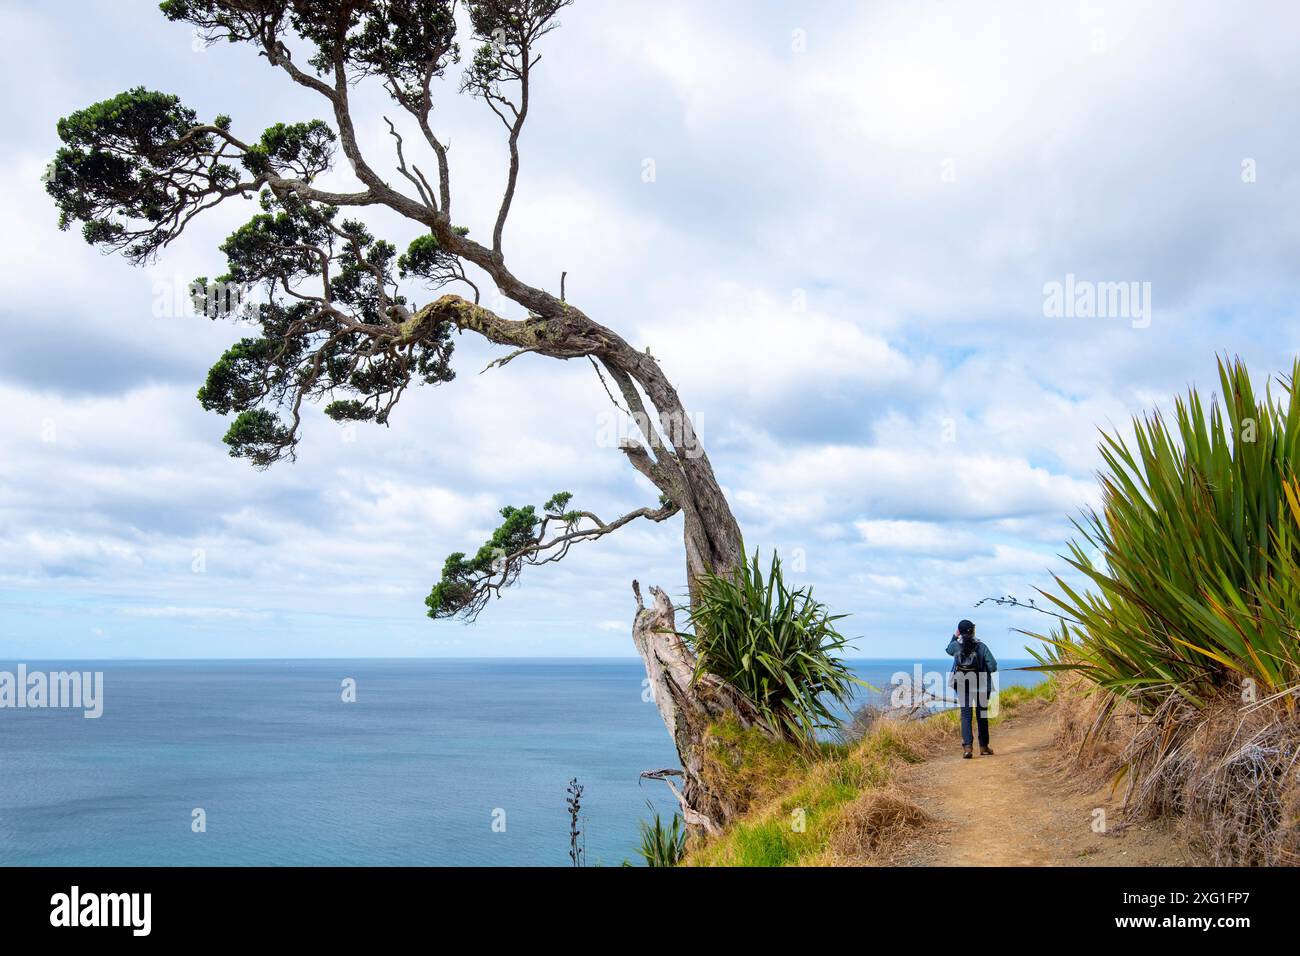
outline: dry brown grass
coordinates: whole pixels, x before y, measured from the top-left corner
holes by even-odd
[[[1142,717],[1130,703],[1109,698],[1078,677],[1063,679],[1057,705],[1057,737],[1066,763],[1084,781],[1110,780],[1123,788],[1124,806],[1133,819],[1173,819],[1190,847],[1208,863],[1215,865],[1300,865],[1300,716],[1281,699],[1249,708],[1231,697],[1199,710],[1174,697],[1153,714]]]
[[[853,863],[878,862],[882,856],[888,856],[888,850],[903,843],[916,831],[933,822],[933,818],[909,799],[892,788],[875,791],[867,791],[844,808],[828,847],[829,853],[840,860]]]
[[[1069,769],[1081,787],[1091,788],[1115,776],[1123,764],[1122,755],[1127,745],[1120,728],[1136,718],[1136,709],[1123,702],[1108,701],[1106,695],[1093,691],[1094,685],[1076,674],[1062,672],[1057,675],[1058,690],[1053,710],[1056,722],[1055,739],[1061,750],[1061,764]]]

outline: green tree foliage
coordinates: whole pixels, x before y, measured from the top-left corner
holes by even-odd
[[[159,6],[168,19],[192,24],[202,29],[210,40],[272,42],[291,32],[315,47],[308,63],[321,74],[330,73],[336,60],[344,61],[356,76],[381,76],[392,82],[395,98],[418,101],[423,98],[428,76],[440,76],[447,66],[459,59],[453,1],[449,0],[165,0]]]
[[[233,138],[227,116],[205,126],[174,97],[138,88],[68,116],[58,124],[62,142],[47,179],[47,190],[59,206],[62,229],[80,221],[87,241],[143,262],[178,234],[192,215],[227,197],[258,192],[261,210],[220,245],[228,270],[213,282],[201,277],[191,286],[197,310],[213,318],[233,316],[260,326],[264,334],[235,343],[212,368],[198,396],[204,408],[237,417],[224,438],[232,453],[262,468],[295,451],[301,402],[345,391],[355,397],[332,401],[326,413],[336,420],[385,422],[393,405],[413,379],[433,385],[453,379],[451,326],[441,322],[375,348],[375,333],[405,316],[406,297],[398,292],[396,247],[372,235],[363,222],[340,218],[337,206],[304,198],[284,180],[306,184],[329,168],[336,134],[322,121],[274,125],[251,147]],[[443,256],[441,281],[455,279],[455,267]],[[433,257],[417,239],[421,267]],[[240,180],[235,161],[255,178]],[[427,279],[438,278],[431,267],[416,274]]]
[[[241,162],[248,171],[258,175],[268,175],[275,171],[290,172],[308,184],[319,174],[329,169],[332,163],[335,134],[324,121],[314,120],[307,123],[278,123],[264,131],[259,143],[255,144],[243,155]]]
[[[56,128],[62,144],[46,173],[46,188],[60,210],[59,227],[66,230],[79,221],[86,242],[123,253],[138,263],[154,255],[205,202],[238,193],[239,173],[218,144],[217,126],[200,127],[195,111],[183,106],[177,97],[137,87],[60,119]]]
[[[212,318],[230,315],[261,326],[264,334],[233,345],[213,368],[198,397],[205,408],[236,417],[225,438],[232,453],[262,467],[295,453],[303,402],[328,398],[327,413],[336,420],[386,423],[392,407],[413,380],[435,385],[453,378],[451,327],[447,322],[413,324],[397,282],[409,277],[434,288],[456,281],[471,283],[462,262],[430,233],[415,237],[404,256],[357,220],[340,218],[338,206],[374,203],[366,193],[336,194],[315,189],[313,183],[332,167],[340,135],[325,120],[275,123],[250,143],[235,137],[229,115],[204,122],[175,96],[137,87],[67,116],[57,124],[62,145],[46,173],[47,190],[56,202],[63,230],[79,224],[86,241],[143,264],[181,234],[191,218],[228,199],[257,197],[262,210],[222,244],[228,270],[215,280],[195,280],[195,305]],[[378,76],[394,99],[415,116],[439,152],[445,185],[445,152],[429,130],[430,83],[460,59],[453,0],[167,0],[160,5],[166,18],[194,25],[208,41],[248,42],[300,84],[327,95],[334,106],[335,126],[353,136],[345,99],[333,92],[340,76],[349,84]],[[528,2],[471,2],[467,5],[481,40],[539,36],[554,26],[538,18],[555,4]],[[292,50],[309,49],[304,68],[296,63]],[[453,236],[466,236],[469,230],[451,226]]]
[[[503,522],[471,558],[460,552],[449,555],[444,564],[442,575],[426,599],[427,615],[432,618],[474,617],[491,596],[514,581],[524,565],[535,556],[530,551],[544,538],[547,525],[557,523],[563,527],[571,527],[578,519],[579,513],[565,511],[572,498],[571,492],[560,492],[549,498],[540,515],[533,505],[518,508],[507,506],[500,511]]]

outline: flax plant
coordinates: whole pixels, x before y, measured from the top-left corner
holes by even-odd
[[[1082,538],[1071,543],[1066,562],[1089,582],[1079,589],[1056,576],[1057,594],[1043,593],[1065,616],[1056,632],[1040,636],[1051,648],[1039,657],[1043,668],[1079,668],[1102,687],[1152,713],[1175,697],[1199,710],[1232,694],[1246,700],[1278,697],[1294,708],[1300,673],[1300,394],[1296,388],[1299,360],[1275,397],[1268,388],[1257,398],[1242,362],[1219,360],[1222,395],[1205,404],[1195,390],[1175,403],[1172,422],[1158,411],[1135,420],[1132,444],[1112,434],[1103,434],[1102,510],[1074,523]]]
[[[817,731],[839,726],[834,705],[846,705],[852,698],[853,685],[869,686],[854,676],[840,656],[850,640],[839,633],[834,624],[847,615],[833,615],[813,597],[810,587],[789,588],[775,552],[765,578],[757,553],[731,575],[706,575],[699,583],[698,592],[688,619],[694,632],[680,635],[697,655],[696,674],[712,673],[732,684],[750,700],[770,733],[808,745],[814,741]]]

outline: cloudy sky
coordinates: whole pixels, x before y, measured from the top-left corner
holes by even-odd
[[[980,597],[1049,587],[1076,515],[1095,500],[1096,435],[1194,385],[1213,391],[1216,352],[1240,354],[1260,377],[1291,368],[1300,255],[1300,65],[1292,47],[1300,12],[1293,3],[1227,4],[631,2],[579,0],[543,49],[506,253],[517,275],[556,292],[564,270],[570,300],[657,356],[688,404],[752,548],[777,549],[846,621],[861,656],[935,657],[958,617],[972,616],[999,656],[1017,657],[1036,614],[971,608]],[[3,2],[4,37],[0,217],[0,658],[65,657],[630,655],[631,579],[683,589],[680,522],[632,527],[532,573],[472,625],[426,620],[422,602],[447,553],[479,546],[503,504],[540,504],[556,490],[573,491],[576,503],[612,516],[654,501],[654,493],[602,439],[611,407],[590,366],[529,356],[479,375],[496,352],[466,337],[458,341],[456,381],[407,394],[388,429],[364,426],[352,436],[314,412],[296,462],[260,473],[225,454],[225,423],[194,400],[207,368],[242,331],[178,309],[187,280],[224,271],[215,246],[254,210],[231,203],[196,225],[152,266],[139,270],[60,231],[40,175],[57,147],[56,119],[137,84],[177,94],[204,118],[228,112],[245,140],[272,123],[323,117],[322,104],[241,47],[205,48],[146,1]],[[449,81],[434,126],[450,142],[457,221],[489,234],[504,173],[504,148],[494,117],[456,93]],[[1044,315],[1046,283],[1076,281],[1150,283],[1151,319]],[[391,166],[383,91],[361,87],[353,110],[373,166]],[[418,230],[376,215],[378,231],[403,247]]]

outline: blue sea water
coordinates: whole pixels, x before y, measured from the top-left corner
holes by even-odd
[[[87,720],[78,709],[0,709],[0,865],[569,865],[566,787],[575,776],[584,788],[581,816],[588,865],[632,862],[647,799],[668,817],[675,805],[664,783],[638,780],[642,770],[676,766],[676,754],[652,702],[643,701],[644,670],[639,660],[364,660],[26,662],[29,671],[90,670],[104,673],[103,716]],[[913,661],[853,661],[856,674],[882,690]],[[1017,662],[1004,662],[1003,686],[1040,680],[1037,673],[1009,671]],[[343,679],[356,680],[356,703],[342,702]],[[206,814],[206,833],[191,832],[196,807]],[[923,668],[947,670],[947,662],[928,661]],[[17,663],[0,663],[0,670],[16,671]]]

